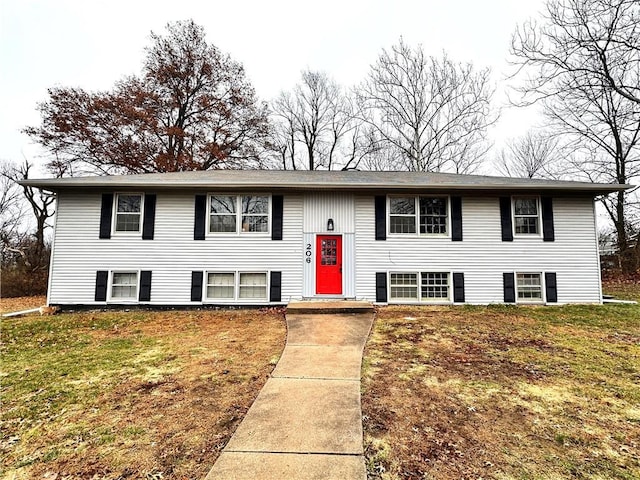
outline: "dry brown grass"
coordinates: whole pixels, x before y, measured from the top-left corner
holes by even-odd
[[[33,297],[24,297],[4,298],[0,298],[0,314],[1,314],[30,309],[37,308],[46,304],[46,296],[35,296]]]
[[[577,306],[558,308],[473,307],[437,308],[388,307],[380,309],[365,355],[363,386],[363,406],[366,452],[370,479],[479,479],[562,479],[566,478],[629,479],[640,478],[640,312],[639,306],[618,305],[609,307]]]
[[[90,312],[58,315],[53,317],[27,317],[4,322],[2,352],[4,360],[1,465],[5,478],[72,478],[83,479],[150,478],[179,479],[204,477],[244,415],[275,365],[284,345],[285,329],[282,313],[278,311],[237,310],[230,311],[130,312]]]

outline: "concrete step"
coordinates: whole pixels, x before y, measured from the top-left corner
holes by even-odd
[[[287,314],[323,314],[346,313],[370,313],[374,312],[374,307],[370,302],[362,301],[340,300],[330,300],[326,301],[291,301],[287,306]]]

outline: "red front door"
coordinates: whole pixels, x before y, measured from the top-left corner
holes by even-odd
[[[318,235],[316,249],[316,294],[342,294],[342,237],[333,235]]]

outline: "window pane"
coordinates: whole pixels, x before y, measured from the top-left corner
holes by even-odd
[[[249,298],[266,299],[266,273],[240,273],[240,286],[239,297],[245,299]]]
[[[235,214],[233,215],[210,215],[210,232],[236,232],[236,218]]]
[[[390,216],[390,233],[416,233],[415,216]]]
[[[515,232],[518,234],[538,234],[538,221],[537,217],[515,217]]]
[[[117,200],[117,212],[134,213],[141,213],[141,195],[118,195]]]
[[[127,272],[125,273],[113,273],[112,284],[112,290],[111,294],[112,298],[137,298],[137,273],[133,272]]]
[[[138,232],[140,228],[140,217],[142,201],[142,195],[117,195],[116,216],[116,223],[115,228],[116,232]]]
[[[417,300],[417,274],[396,274],[392,273],[390,276],[390,293],[392,299],[410,299]]]
[[[449,299],[449,277],[448,273],[422,273],[422,277],[421,296],[423,300]]]
[[[542,297],[541,274],[537,273],[517,273],[517,281],[518,299],[528,301],[534,300],[541,301]]]
[[[140,214],[134,213],[117,213],[116,218],[116,231],[121,232],[138,232],[140,225]]]
[[[242,196],[242,214],[268,214],[268,203],[269,197],[265,196]]]
[[[211,196],[210,213],[215,214],[213,213],[223,214],[236,213],[236,196]]]
[[[415,199],[412,197],[403,197],[405,198],[392,197],[390,200],[390,214],[396,214],[415,215]]]
[[[265,215],[256,216],[253,215],[249,216],[242,216],[242,232],[268,232],[268,217]]]
[[[419,197],[420,211],[420,233],[429,234],[447,234],[447,198],[427,197]]]
[[[515,198],[514,201],[514,207],[515,215],[533,215],[537,216],[537,202],[535,198]]]
[[[235,296],[235,273],[209,273],[207,279],[207,298],[224,298],[233,299]]]

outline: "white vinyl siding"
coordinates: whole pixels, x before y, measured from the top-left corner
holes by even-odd
[[[558,303],[600,303],[599,261],[597,247],[593,199],[586,197],[553,197],[555,242],[546,242],[538,235],[518,236],[511,242],[503,242],[501,236],[499,196],[462,196],[463,242],[453,242],[447,236],[389,235],[385,241],[375,241],[374,195],[356,196],[356,297],[373,301],[376,297],[376,272],[464,272],[465,302],[475,304],[504,303],[503,272],[556,272]],[[452,274],[449,278],[452,290]],[[454,296],[450,290],[450,300]]]
[[[51,281],[50,302],[56,304],[101,304],[95,300],[96,271],[103,270],[133,271],[153,270],[150,305],[199,305],[191,300],[191,271],[205,271],[282,272],[281,298],[284,303],[302,296],[303,241],[302,222],[303,198],[299,195],[285,195],[283,207],[283,240],[275,241],[267,233],[241,235],[234,233],[212,235],[203,241],[194,241],[194,193],[180,193],[157,191],[154,240],[144,240],[139,236],[115,236],[110,239],[99,239],[101,193],[59,193]],[[203,279],[203,290],[207,281],[206,272]],[[251,303],[268,303],[268,299]]]

